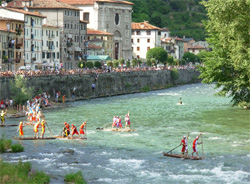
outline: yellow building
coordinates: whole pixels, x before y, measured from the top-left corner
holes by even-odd
[[[88,28],[87,31],[88,40],[89,44],[88,51],[88,55],[109,55],[113,60],[114,56],[114,46],[113,33],[110,33],[103,31],[91,29]]]

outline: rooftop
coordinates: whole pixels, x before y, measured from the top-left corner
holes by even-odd
[[[204,47],[199,45],[195,45],[195,46],[188,47],[188,49],[207,49]]]
[[[3,27],[0,26],[0,31],[3,31],[15,33],[17,32],[11,30],[7,30],[7,28]]]
[[[61,2],[58,0],[32,0],[33,2],[33,6],[26,6],[30,9],[66,9],[77,10],[81,10],[73,6],[63,2]],[[28,1],[26,0],[15,0],[16,2],[13,1],[9,2],[7,7],[9,7],[22,8],[23,6],[22,2]]]
[[[131,5],[135,4],[127,1],[110,0],[59,0],[59,1],[72,5],[93,5],[96,1],[96,3],[103,2],[110,3],[125,4]]]
[[[104,31],[96,30],[88,28],[87,30],[87,34],[90,35],[113,35],[113,33],[109,33]]]
[[[161,28],[154,26],[148,23],[150,22],[147,21],[143,21],[145,22],[134,23],[133,21],[131,29],[134,30],[162,30]]]
[[[27,11],[26,11],[22,9],[11,8],[7,7],[8,8],[3,8],[11,11],[13,11],[25,14],[26,15],[30,15],[44,18],[47,17],[40,14],[37,12],[32,12],[34,13]]]

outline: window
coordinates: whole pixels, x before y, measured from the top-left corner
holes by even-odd
[[[131,43],[133,43],[133,39],[131,39]]]
[[[77,16],[77,12],[75,12],[75,18]]]
[[[84,12],[83,15],[83,20],[88,21],[89,21],[89,12]]]
[[[140,57],[138,54],[137,56],[138,60]]]
[[[140,51],[140,47],[137,47],[137,51]]]
[[[136,34],[135,33],[135,31],[132,31],[132,35]]]
[[[73,16],[73,11],[71,11],[71,16]]]
[[[101,40],[103,40],[103,36],[101,36]]]
[[[81,23],[81,30],[83,30],[83,25]]]
[[[132,50],[133,52],[133,48],[132,46]]]
[[[161,35],[161,31],[158,31],[158,35]]]
[[[58,36],[58,30],[56,33],[56,36]]]
[[[140,39],[137,39],[137,43],[140,43]]]
[[[59,59],[60,55],[59,51],[58,53],[57,51],[57,59]]]
[[[67,28],[67,24],[65,24],[64,28]]]
[[[150,39],[147,39],[147,43],[150,43]]]
[[[45,52],[42,52],[42,59],[45,59]]]
[[[146,31],[147,35],[151,35],[151,31],[147,31],[147,33]]]
[[[147,51],[151,50],[150,49],[150,47],[147,47]]]
[[[67,15],[67,11],[65,9],[65,17]]]
[[[137,35],[141,35],[140,31],[136,31]]]

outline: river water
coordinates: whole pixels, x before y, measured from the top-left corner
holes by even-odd
[[[91,184],[146,184],[207,183],[229,183],[242,184],[250,182],[250,112],[233,106],[229,98],[214,97],[214,85],[192,84],[156,91],[81,101],[70,103],[71,107],[54,110],[45,111],[46,119],[53,134],[59,134],[65,121],[73,123],[79,127],[83,121],[87,120],[87,140],[59,140],[33,141],[19,141],[25,148],[24,152],[13,154],[1,154],[4,160],[10,162],[16,162],[20,159],[31,162],[34,169],[45,172],[51,176],[51,183],[63,183],[65,174],[81,170],[87,182]],[[205,160],[184,160],[176,158],[164,157],[163,153],[179,145],[182,137],[190,132],[189,143],[189,155],[192,151],[192,142],[200,131],[204,133],[202,137]],[[124,125],[124,117],[129,109],[132,128],[138,130],[134,132],[114,132],[97,130],[96,127],[111,127],[113,115],[121,116]],[[16,127],[0,128],[0,134],[4,134],[9,139],[16,131]],[[32,127],[25,126],[24,130],[25,136],[33,136]],[[17,123],[25,118],[18,119],[8,119],[6,123]],[[198,154],[202,156],[202,145],[198,145]],[[173,153],[180,153],[182,147],[178,147]],[[177,105],[181,96],[184,105]],[[73,154],[63,152],[68,149],[73,150]],[[47,128],[45,135],[50,136]]]

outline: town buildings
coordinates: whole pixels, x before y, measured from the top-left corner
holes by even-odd
[[[91,0],[83,1],[85,0],[78,1],[80,0],[61,0],[59,1],[64,2],[79,8],[81,9],[80,14],[80,19],[88,22],[88,28],[104,31],[113,34],[114,46],[113,50],[114,50],[112,59],[116,59],[123,58],[127,60],[132,58],[131,39],[131,33],[132,7],[133,3],[127,1],[117,0]]]
[[[152,25],[147,21],[143,21],[145,22],[133,23],[132,24],[132,33],[131,40],[132,44],[133,58],[137,58],[143,60],[141,61],[146,61],[146,55],[147,51],[153,48],[157,47],[161,47],[161,31],[162,29]]]

